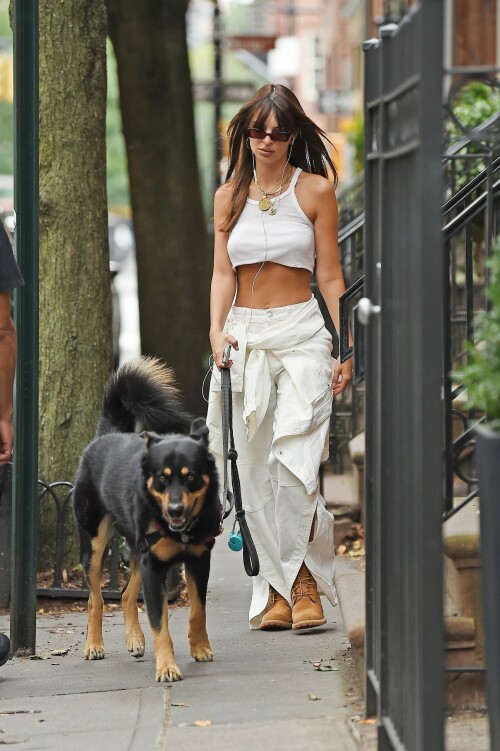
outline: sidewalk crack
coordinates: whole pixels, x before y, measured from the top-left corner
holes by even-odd
[[[161,726],[155,742],[154,751],[164,751],[166,738],[168,729],[171,723],[172,705],[172,686],[167,686],[164,691],[164,697],[163,716]]]
[[[127,751],[129,751],[132,749],[135,738],[138,728],[141,714],[141,710],[143,693],[143,689],[140,689],[139,694],[139,699],[137,707],[137,711],[135,725],[132,734],[131,738],[127,747]]]

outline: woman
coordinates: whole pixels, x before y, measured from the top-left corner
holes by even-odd
[[[337,174],[323,141],[324,133],[305,114],[295,95],[283,85],[264,85],[229,123],[229,165],[226,182],[216,191],[214,203],[215,246],[211,298],[210,340],[216,367],[230,367],[232,372],[234,434],[246,517],[259,556],[260,574],[254,578],[249,626],[263,630],[313,627],[326,623],[316,585],[335,605],[334,574],[333,520],[319,492],[319,465],[327,456],[329,420],[333,398],[347,388],[351,375],[351,361],[336,365],[331,357],[332,342],[310,287],[311,273],[316,265],[316,279],[337,331],[339,298],[345,288],[339,258],[337,241],[338,213],[334,190],[327,176],[330,171],[336,184]],[[220,377],[213,371],[207,420],[212,449],[219,460],[222,452],[221,429]],[[222,359],[226,344],[232,344],[231,360],[224,366]]]

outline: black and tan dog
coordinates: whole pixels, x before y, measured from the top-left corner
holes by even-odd
[[[138,619],[137,598],[142,580],[147,612],[153,635],[157,681],[181,680],[182,675],[176,663],[168,627],[168,608],[166,578],[169,566],[177,562],[184,562],[190,604],[189,631],[188,635],[191,655],[198,661],[211,661],[213,657],[206,630],[205,604],[212,546],[221,528],[221,512],[215,463],[207,444],[208,429],[203,419],[192,420],[180,408],[179,398],[170,370],[155,358],[142,358],[120,368],[107,384],[96,436],[83,453],[77,473],[74,491],[74,510],[80,533],[82,565],[89,585],[88,624],[85,659],[104,659],[102,632],[103,599],[100,591],[103,557],[115,532],[126,538],[131,550],[130,578],[122,594],[127,647],[135,658],[144,655],[145,641]]]

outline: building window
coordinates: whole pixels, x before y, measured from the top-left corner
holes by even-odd
[[[306,53],[304,64],[304,91],[305,97],[308,101],[315,102],[319,97],[319,93],[325,86],[325,68],[324,47],[322,34],[317,30],[312,30],[307,32]]]

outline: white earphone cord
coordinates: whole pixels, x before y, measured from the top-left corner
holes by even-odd
[[[261,211],[261,221],[264,234],[265,247],[266,249],[264,259],[256,273],[252,282],[251,289],[250,319],[247,326],[249,326],[252,320],[253,310],[253,305],[254,289],[256,280],[263,268],[267,260],[268,252],[268,242],[267,233],[265,228],[264,215],[267,212]],[[289,162],[291,151],[289,148],[287,159],[283,168],[280,184],[282,184],[286,168]],[[279,207],[281,196],[281,188],[276,200],[277,203],[276,212]],[[254,179],[257,184],[256,169],[254,165]]]
[[[268,242],[267,233],[265,227],[264,216],[265,212],[261,210],[261,220],[265,244],[265,256],[252,281],[251,288],[251,292],[250,319],[247,325],[247,332],[252,320],[253,310],[253,300],[255,283],[267,260],[268,250]],[[207,378],[210,372],[216,379],[215,371],[213,367],[214,365],[213,355],[211,354],[208,359],[209,365],[202,382],[201,393],[203,400],[208,404],[210,403],[210,399],[206,397],[204,391]],[[281,180],[282,182],[286,168],[289,162],[291,153],[291,149],[289,149],[288,156],[283,169]],[[277,203],[276,211],[279,207],[281,196],[281,189],[279,194],[275,200]],[[254,165],[254,177],[256,183],[256,170]],[[255,158],[252,152],[252,156],[255,166]]]

